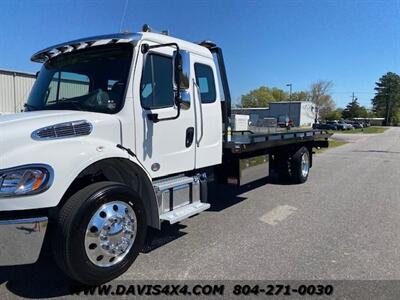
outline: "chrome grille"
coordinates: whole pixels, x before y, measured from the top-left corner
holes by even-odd
[[[73,137],[89,135],[92,130],[92,124],[85,120],[80,120],[78,121],[74,121],[57,124],[39,129],[34,131],[31,136],[34,140],[52,139],[56,139]]]

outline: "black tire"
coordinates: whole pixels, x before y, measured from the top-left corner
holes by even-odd
[[[92,184],[77,192],[69,198],[61,209],[52,234],[52,248],[54,257],[57,264],[70,278],[84,284],[91,285],[98,285],[109,281],[123,274],[132,264],[135,260],[143,246],[146,234],[147,226],[143,202],[140,198],[137,193],[124,184],[113,182],[102,182]],[[136,216],[137,222],[137,233],[132,246],[123,259],[113,266],[107,267],[99,267],[92,263],[86,253],[85,246],[85,236],[87,227],[94,213],[104,204],[113,201],[113,199],[127,203],[133,210]]]
[[[290,163],[290,181],[297,184],[306,182],[308,178],[310,168],[311,164],[311,157],[309,151],[306,147],[302,147],[294,153],[291,158]],[[303,173],[304,169],[304,164],[302,163],[303,159],[303,156],[306,161],[307,165],[307,171]]]

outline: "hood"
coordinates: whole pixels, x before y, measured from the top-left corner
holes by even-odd
[[[67,118],[71,116],[76,116],[81,115],[81,116],[89,114],[95,114],[90,112],[76,111],[72,111],[44,110],[42,111],[35,111],[19,113],[14,114],[0,115],[0,129],[6,125],[11,125],[17,123],[24,122],[24,124],[40,122],[45,122],[45,123],[53,121],[57,122],[61,119]]]
[[[39,143],[43,144],[48,143],[63,143],[63,138],[52,140],[34,140],[31,136],[34,131],[41,128],[67,122],[85,120],[91,123],[93,129],[90,135],[86,136],[67,138],[65,139],[103,139],[116,144],[120,143],[121,129],[119,120],[116,115],[79,111],[57,111],[45,110],[6,115],[0,115],[0,170],[4,167],[1,162],[7,161],[7,154],[18,152],[22,148],[26,148],[35,145]]]

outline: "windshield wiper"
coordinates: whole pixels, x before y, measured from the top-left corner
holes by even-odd
[[[71,100],[64,100],[69,98],[60,98],[61,102],[56,103],[59,104],[69,104],[73,106],[76,110],[82,111],[83,109],[83,108],[80,102]]]
[[[32,109],[35,110],[39,110],[40,108],[36,106],[26,103],[25,102],[24,107],[28,109],[28,111],[32,111]]]

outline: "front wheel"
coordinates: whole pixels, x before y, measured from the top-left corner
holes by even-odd
[[[121,275],[132,265],[143,245],[146,233],[146,223],[143,203],[138,194],[127,186],[119,183],[107,182],[99,182],[86,187],[70,197],[60,211],[55,228],[52,234],[53,253],[57,264],[68,276],[77,281],[85,284],[96,285],[109,281]]]

